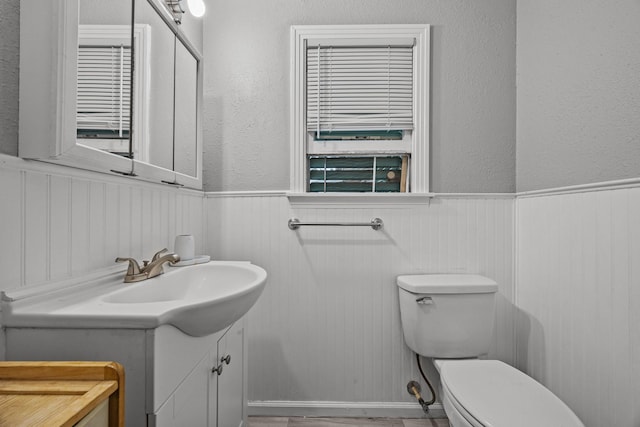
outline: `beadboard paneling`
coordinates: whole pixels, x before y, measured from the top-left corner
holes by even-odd
[[[517,292],[516,301],[519,311],[517,318],[517,366],[547,386],[570,406],[587,426],[640,426],[640,261],[640,187],[611,190],[517,198]]]
[[[412,402],[406,391],[406,382],[419,378],[414,356],[405,345],[402,334],[395,277],[400,274],[435,272],[463,272],[483,274],[496,280],[500,287],[496,320],[496,334],[490,356],[514,363],[513,286],[513,198],[435,198],[427,205],[337,205],[325,206],[291,205],[284,195],[211,195],[206,199],[208,252],[216,259],[249,260],[265,268],[269,275],[265,292],[249,314],[249,401]],[[295,232],[288,229],[287,220],[292,217],[305,221],[368,221],[376,216],[384,219],[384,228],[378,232],[366,227],[303,227]],[[426,368],[434,376],[432,366]]]
[[[111,266],[117,256],[132,256],[138,259],[148,258],[164,246],[172,250],[174,235],[188,233],[196,237],[197,251],[202,254],[203,242],[203,199],[201,193],[186,194],[174,189],[151,185],[139,186],[127,183],[117,184],[101,181],[98,174],[95,179],[73,178],[33,171],[0,168],[0,193],[4,201],[0,206],[0,234],[2,238],[0,249],[0,270],[8,272],[0,276],[0,289],[9,289],[77,276],[99,268]]]
[[[150,259],[154,252],[164,247],[172,249],[175,234],[194,234],[198,253],[202,253],[204,237],[203,197],[201,192],[179,190],[164,186],[138,182],[87,172],[66,173],[69,169],[51,165],[29,167],[27,162],[6,156],[0,156],[0,272],[0,289],[5,290],[81,276],[96,269],[112,266],[117,256],[131,256],[138,259]],[[0,333],[0,361],[4,354],[4,338]]]

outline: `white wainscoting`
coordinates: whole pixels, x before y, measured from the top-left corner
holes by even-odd
[[[569,405],[587,426],[640,427],[640,188],[596,189],[575,194],[557,194],[520,197],[516,201],[517,217],[517,288],[516,303],[520,311],[517,318],[517,366],[544,384]]]
[[[407,381],[420,377],[413,355],[403,342],[395,278],[399,274],[424,273],[479,273],[495,279],[499,284],[496,336],[490,354],[509,363],[515,363],[515,335],[513,296],[513,249],[514,197],[486,196],[457,196],[437,197],[428,202],[393,205],[388,203],[377,206],[340,203],[290,204],[285,194],[209,194],[206,198],[208,252],[216,259],[249,260],[265,268],[269,275],[265,292],[249,314],[249,396],[251,413],[269,415],[295,415],[307,409],[306,413],[336,415],[345,402],[376,402],[394,416],[412,400],[406,390]],[[376,216],[384,220],[384,230],[375,231],[367,227],[304,227],[295,232],[288,229],[287,220],[292,217],[305,221],[368,221]],[[354,404],[352,409],[376,408],[372,405]],[[428,374],[435,375],[432,364],[426,362]]]
[[[117,256],[130,256],[140,259],[150,259],[154,252],[165,247],[172,249],[175,234],[194,234],[199,253],[204,245],[203,192],[181,190],[166,186],[140,182],[118,177],[82,171],[0,155],[0,272],[0,289],[5,290],[82,276],[97,269],[112,266]],[[0,333],[0,361],[4,354],[4,337]]]

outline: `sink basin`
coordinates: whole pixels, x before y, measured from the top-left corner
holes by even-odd
[[[242,317],[255,303],[261,294],[266,283],[267,274],[264,269],[249,262],[213,261],[206,263],[183,267],[165,267],[165,274],[138,283],[122,283],[124,273],[121,269],[106,276],[80,283],[73,282],[59,291],[52,293],[30,291],[0,292],[0,324],[7,327],[51,328],[152,329],[165,325],[172,325],[188,335],[197,337],[209,335],[220,331]]]
[[[264,269],[247,262],[212,262],[185,267],[165,267],[166,273],[155,278],[129,285],[122,289],[103,296],[102,301],[107,304],[137,306],[142,312],[156,306],[162,306],[166,308],[160,316],[162,323],[171,324],[191,336],[204,336],[218,331],[238,320],[255,304],[265,285],[267,275]]]

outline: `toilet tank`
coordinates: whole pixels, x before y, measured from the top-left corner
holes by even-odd
[[[406,344],[415,352],[425,357],[442,358],[458,358],[475,357],[488,353],[494,326],[495,294],[497,290],[496,282],[480,275],[464,274],[422,274],[420,275],[402,275],[397,277],[402,327]]]

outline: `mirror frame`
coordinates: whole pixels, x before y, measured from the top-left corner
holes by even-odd
[[[191,176],[103,151],[76,143],[77,71],[79,0],[20,0],[20,60],[19,109],[19,157],[111,174],[125,175],[148,181],[202,189],[202,87],[203,82],[202,57],[174,22],[167,22],[169,27],[198,61],[197,82],[196,176]],[[166,23],[168,11],[162,14],[154,0],[148,0]]]

